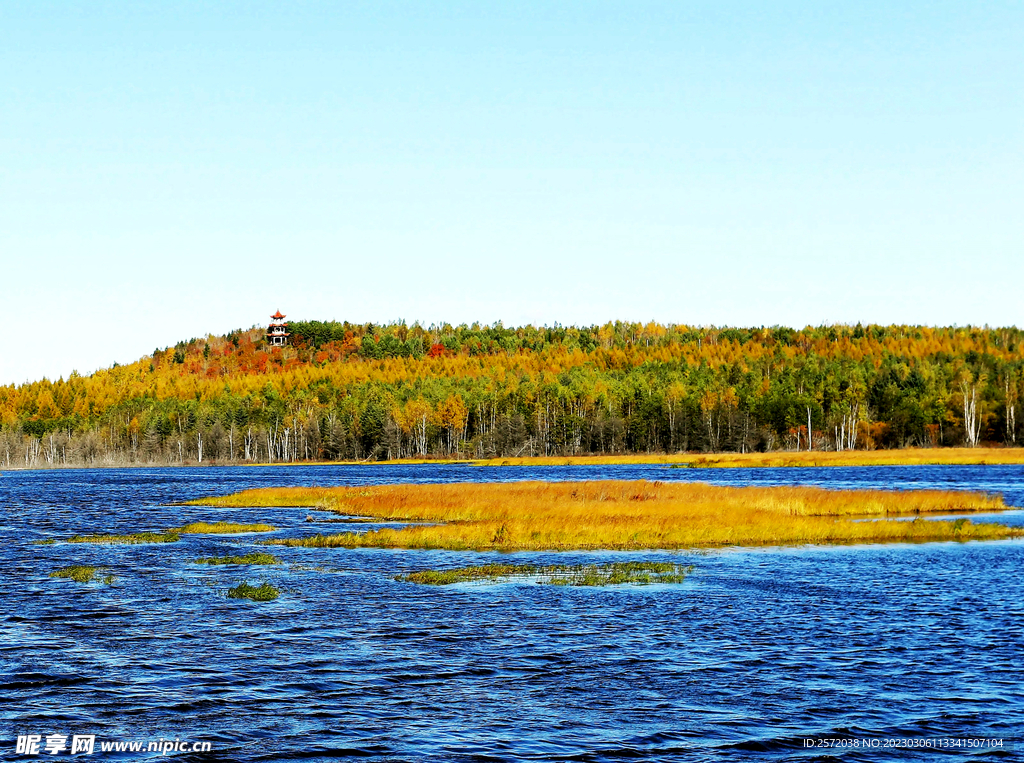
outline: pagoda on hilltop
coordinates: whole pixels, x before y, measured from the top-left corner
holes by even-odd
[[[283,320],[287,317],[278,310],[276,313],[270,316],[272,320],[269,326],[267,334],[267,341],[272,346],[283,346],[287,344],[290,335],[287,329],[288,323]]]

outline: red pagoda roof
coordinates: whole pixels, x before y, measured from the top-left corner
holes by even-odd
[[[270,316],[272,319],[279,320],[284,319],[286,316],[280,313],[279,309],[274,315]]]

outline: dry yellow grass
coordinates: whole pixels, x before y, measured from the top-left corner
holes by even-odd
[[[168,531],[168,532],[184,534],[225,534],[248,533],[260,533],[276,531],[277,527],[263,523],[256,523],[214,522],[196,521]]]
[[[816,451],[736,454],[732,453],[708,454],[687,460],[691,466],[724,467],[779,467],[899,465],[957,465],[1024,464],[1024,448],[909,448],[893,450],[826,452]]]
[[[866,451],[859,450],[835,452],[817,451],[781,451],[762,453],[729,453],[657,455],[633,454],[601,456],[528,457],[522,458],[474,460],[472,464],[480,466],[604,465],[624,464],[683,465],[712,468],[847,466],[877,465],[980,464],[1024,464],[1024,448],[908,448],[901,449]]]
[[[192,502],[226,507],[280,506],[315,507],[347,515],[387,520],[438,523],[372,531],[276,541],[271,543],[312,546],[527,550],[679,548],[797,544],[862,543],[1006,538],[1020,536],[1022,531],[995,524],[976,525],[963,518],[953,521],[885,521],[889,516],[970,511],[995,511],[1007,508],[1000,497],[971,493],[936,491],[891,492],[881,491],[831,491],[808,487],[726,487],[695,483],[597,481],[593,482],[539,482],[394,485],[352,488],[265,488]],[[852,517],[877,517],[880,521],[853,522]]]

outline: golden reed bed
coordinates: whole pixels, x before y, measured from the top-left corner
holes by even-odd
[[[865,543],[997,539],[1021,536],[1023,531],[996,524],[974,524],[963,518],[952,521],[893,521],[885,518],[904,515],[1006,510],[1002,497],[971,493],[939,491],[831,491],[809,487],[728,487],[694,483],[667,483],[640,481],[564,482],[464,483],[323,488],[265,488],[190,502],[194,504],[228,507],[288,506],[318,508],[346,515],[381,520],[438,523],[372,531],[269,541],[276,544],[321,547],[399,547],[404,548],[530,550],[681,548],[799,544]],[[866,516],[878,521],[852,521]]]

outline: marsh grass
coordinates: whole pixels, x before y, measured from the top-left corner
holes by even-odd
[[[168,532],[184,534],[218,534],[259,533],[275,531],[277,528],[269,524],[257,523],[248,524],[232,522],[208,522],[199,521],[190,523],[178,528],[172,528]]]
[[[126,545],[156,543],[173,543],[181,539],[177,531],[169,531],[164,533],[150,532],[145,532],[126,534],[109,534],[77,535],[64,539],[56,540],[52,539],[37,542],[42,545],[50,545],[58,542],[73,543],[120,544]]]
[[[279,559],[273,555],[265,552],[255,552],[244,555],[240,555],[217,557],[209,557],[197,559],[195,563],[209,565],[275,565],[280,563]]]
[[[72,580],[76,582],[85,583],[90,582],[97,578],[97,568],[93,566],[79,565],[74,565],[59,569],[49,574],[50,578],[62,578]],[[108,584],[112,583],[114,579],[113,575],[108,574],[100,578],[101,582]]]
[[[97,568],[92,566],[78,565],[65,567],[50,573],[49,577],[54,578],[64,578],[83,583],[92,581],[96,575]]]
[[[44,541],[35,541],[38,546],[51,546],[55,543],[104,543],[126,545],[132,545],[140,543],[176,543],[184,535],[224,535],[240,533],[272,533],[277,528],[270,524],[257,523],[253,524],[244,524],[240,522],[190,522],[179,527],[171,527],[164,533],[129,533],[125,535],[100,535],[74,536],[57,540],[52,538]]]
[[[124,534],[101,534],[77,535],[64,539],[48,539],[34,542],[38,545],[52,545],[58,542],[77,543],[115,544],[127,545],[153,543],[171,543],[179,541],[182,534],[225,534],[271,532],[278,529],[272,525],[260,523],[248,524],[229,522],[199,522],[191,522],[181,527],[171,528],[164,532],[144,532]]]
[[[725,453],[709,454],[677,460],[684,463],[672,464],[673,467],[708,468],[765,468],[842,466],[957,465],[1016,464],[1024,463],[1024,448],[908,448],[891,450],[826,452],[816,451],[758,453]]]
[[[263,583],[258,586],[252,586],[245,581],[229,589],[227,593],[227,598],[242,599],[249,599],[254,601],[263,602],[275,600],[279,595],[279,591],[273,586],[268,583]]]
[[[420,522],[429,524],[267,541],[273,545],[317,547],[368,547],[524,550],[622,549],[900,542],[1018,538],[1024,531],[1002,525],[947,522],[853,522],[854,517],[884,518],[911,515],[1005,510],[1002,497],[951,491],[832,491],[811,487],[731,487],[694,483],[596,481],[592,482],[536,482],[393,485],[353,488],[264,488],[203,501],[216,506],[278,506],[315,507],[347,515],[368,516],[390,522]]]
[[[525,578],[536,574],[539,569],[536,565],[491,564],[464,567],[446,570],[425,570],[396,576],[395,580],[430,585],[446,585],[465,582],[496,581],[504,579]]]
[[[396,576],[397,580],[427,585],[446,585],[469,582],[535,582],[540,584],[574,586],[635,585],[682,583],[694,567],[670,563],[638,562],[622,562],[600,565],[549,565],[545,566],[504,564],[470,566],[446,570],[427,570]]]
[[[556,585],[584,586],[665,584],[682,583],[694,568],[691,564],[686,566],[670,563],[625,562],[602,565],[579,565],[570,567],[560,566],[556,567],[553,572],[542,572],[551,576],[545,582]]]
[[[607,465],[622,464],[641,464],[704,468],[804,467],[825,466],[972,464],[1024,464],[1024,448],[982,448],[912,448],[869,451],[859,450],[833,452],[817,451],[781,451],[762,453],[717,453],[696,455],[687,453],[671,454],[635,454],[580,456],[501,458],[472,461],[475,466]]]
[[[308,523],[339,523],[349,524],[372,523],[381,521],[372,517],[351,517],[347,516],[338,518],[331,518],[315,517],[311,515],[307,515],[304,521]]]

